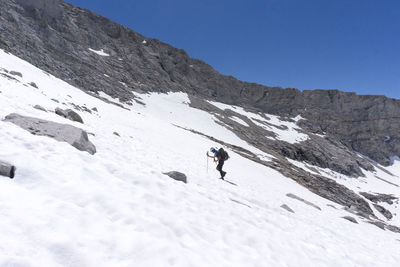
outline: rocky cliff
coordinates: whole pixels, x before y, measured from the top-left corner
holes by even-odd
[[[154,39],[147,38],[127,28],[94,13],[77,7],[60,0],[0,0],[0,47],[24,59],[71,84],[91,93],[102,91],[125,102],[131,102],[134,98],[133,92],[149,92],[185,91],[191,95],[260,110],[270,113],[285,116],[301,115],[305,119],[298,123],[307,132],[325,135],[331,137],[350,151],[358,152],[384,165],[389,165],[391,156],[400,155],[400,101],[382,96],[364,96],[333,90],[308,90],[302,92],[296,89],[284,89],[239,81],[233,77],[220,74],[204,62],[189,57],[186,52]],[[299,149],[291,147],[286,154],[295,158],[298,151],[310,149]],[[362,174],[358,169],[354,174]]]

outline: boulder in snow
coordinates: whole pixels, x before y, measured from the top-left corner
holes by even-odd
[[[22,78],[23,77],[22,73],[15,71],[10,71],[10,74],[16,76],[18,76]]]
[[[37,83],[31,82],[30,81],[29,85],[37,89],[39,87],[35,84]]]
[[[346,216],[342,217],[342,218],[347,220],[353,223],[358,224],[357,220],[353,217],[349,216]]]
[[[7,163],[3,162],[0,161],[0,174],[1,176],[5,176],[11,178],[11,179],[14,178],[15,174],[16,167]]]
[[[74,111],[70,109],[68,109],[64,110],[60,108],[56,108],[55,113],[58,115],[68,119],[72,121],[77,121],[75,122],[83,123],[83,121],[80,115]]]
[[[79,128],[70,125],[57,123],[49,121],[36,118],[22,116],[18,114],[13,113],[5,117],[5,121],[11,122],[26,130],[35,135],[46,136],[53,138],[58,141],[64,142],[68,143],[79,150],[88,152],[92,155],[96,153],[96,149],[94,145],[90,142],[88,138],[88,134],[83,130]]]
[[[170,171],[172,172],[162,173],[164,174],[175,180],[180,181],[186,183],[187,183],[187,178],[185,174],[175,171]]]
[[[281,205],[280,207],[292,213],[295,213],[290,207],[285,204]]]
[[[34,108],[39,110],[47,112],[46,109],[39,105],[35,105]]]

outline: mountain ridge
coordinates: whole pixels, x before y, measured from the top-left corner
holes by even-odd
[[[379,96],[368,96],[336,90],[301,90],[290,88],[270,87],[254,83],[243,82],[231,76],[220,74],[203,61],[189,57],[185,51],[155,39],[148,38],[91,11],[77,7],[61,0],[30,0],[24,1],[2,0],[0,21],[3,26],[0,36],[0,47],[26,60],[52,74],[85,91],[96,94],[100,91],[128,103],[134,100],[133,92],[176,92],[181,91],[207,99],[254,109],[269,113],[285,116],[301,115],[308,120],[300,125],[314,134],[326,134],[334,137],[350,149],[365,155],[386,166],[391,164],[391,156],[400,155],[400,123],[396,114],[400,114],[400,100]],[[104,51],[102,56],[92,51]]]

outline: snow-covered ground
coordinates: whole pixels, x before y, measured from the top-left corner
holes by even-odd
[[[248,160],[232,152],[225,166],[229,183],[218,179],[214,164],[206,158],[205,153],[210,147],[219,145],[176,126],[191,128],[253,151],[261,153],[225,128],[215,123],[213,115],[189,107],[187,95],[181,93],[140,95],[146,106],[135,104],[127,110],[89,95],[11,55],[0,51],[0,120],[12,112],[77,126],[93,134],[88,136],[96,146],[98,152],[94,155],[79,151],[68,144],[45,137],[32,135],[11,123],[0,121],[0,160],[17,165],[17,173],[13,180],[0,176],[0,266],[226,266],[397,266],[400,261],[400,235],[380,229],[357,218],[359,225],[340,218],[348,214],[336,204],[319,197],[277,172]],[[52,112],[56,107],[73,108],[71,103],[91,109],[97,107],[97,112],[79,112],[84,121],[84,125],[61,118]],[[175,181],[161,173],[173,170],[185,173],[189,179],[187,184]],[[288,197],[289,192],[320,206],[320,210]],[[5,70],[22,72],[23,77],[9,75]],[[37,103],[49,111],[45,112],[33,108]],[[295,213],[279,208],[286,203]],[[289,131],[297,131],[296,125],[287,125]],[[400,174],[400,166],[395,164],[393,172]],[[280,123],[270,116],[269,124]],[[38,88],[27,84],[34,81]],[[3,75],[13,76],[15,81]]]

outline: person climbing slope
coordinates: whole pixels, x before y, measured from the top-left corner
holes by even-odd
[[[211,156],[209,155],[207,151],[207,156],[214,159],[214,162],[218,162],[216,169],[217,170],[219,171],[221,175],[221,179],[224,179],[224,177],[226,174],[226,172],[222,170],[224,163],[229,157],[228,153],[222,148],[221,147],[218,151],[216,148],[213,147],[209,150],[215,155]]]

